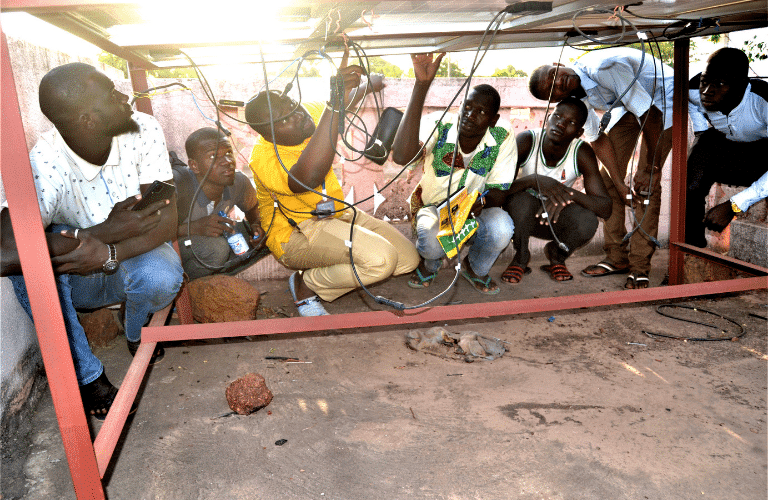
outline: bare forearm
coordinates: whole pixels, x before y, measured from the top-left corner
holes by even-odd
[[[418,152],[419,148],[419,128],[424,104],[431,82],[417,82],[416,83],[404,115],[399,126],[394,139],[392,151],[392,158],[394,162],[400,165],[404,165],[412,161]]]
[[[312,137],[296,163],[291,167],[288,185],[292,192],[297,193],[306,192],[310,188],[314,189],[321,185],[330,170],[335,154],[334,147],[338,139],[338,113],[325,110]]]

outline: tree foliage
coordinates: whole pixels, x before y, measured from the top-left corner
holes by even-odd
[[[436,78],[457,77],[465,77],[468,76],[464,74],[460,68],[457,63],[451,61],[450,64],[447,59],[443,59],[438,70],[436,74]],[[414,78],[415,76],[413,69],[414,68],[410,68],[407,74],[407,78]],[[447,73],[450,66],[450,75]]]
[[[147,73],[151,76],[157,78],[196,78],[196,71],[192,68],[166,68],[168,69],[151,70]],[[127,62],[123,59],[115,55],[108,52],[102,52],[98,57],[98,61],[102,63],[122,71],[125,79],[129,78]]]
[[[404,72],[400,67],[389,62],[380,57],[368,57],[368,63],[371,73],[378,73],[391,78],[401,78]]]
[[[494,77],[528,77],[528,75],[525,71],[516,69],[513,65],[509,65],[509,66],[503,69],[496,69],[491,76]]]
[[[742,50],[745,52],[751,62],[761,61],[768,59],[768,43],[758,40],[756,35],[750,40],[744,41]]]

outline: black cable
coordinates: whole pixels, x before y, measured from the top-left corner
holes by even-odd
[[[696,341],[720,341],[737,339],[742,337],[746,332],[743,326],[736,321],[724,315],[697,307],[679,304],[662,304],[656,307],[656,312],[666,317],[704,326],[711,328],[720,329],[722,334],[727,334],[727,332],[716,325],[706,323],[671,315],[662,311],[662,308],[674,308],[687,309],[712,315],[720,318],[735,325],[739,330],[738,334],[725,336],[711,337],[700,337],[682,336],[653,332],[642,330],[642,332],[649,336],[655,336],[679,340]]]

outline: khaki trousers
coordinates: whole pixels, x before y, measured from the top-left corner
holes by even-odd
[[[640,202],[635,204],[634,215],[630,217],[631,227],[641,226],[632,235],[628,241],[623,241],[627,231],[625,219],[625,205],[606,170],[602,168],[601,173],[613,203],[611,217],[603,223],[605,260],[619,268],[629,267],[634,276],[648,276],[651,268],[651,258],[657,246],[647,236],[658,237],[659,216],[661,201],[661,172],[653,172],[651,182],[651,194],[648,206]],[[629,161],[633,154],[637,139],[641,132],[640,124],[632,113],[626,113],[607,134],[615,150],[620,174],[625,178]],[[662,132],[659,143],[661,165],[665,162],[672,145],[671,128]],[[636,170],[647,170],[647,141],[643,134],[639,159]]]
[[[350,230],[352,222],[352,210],[347,210],[340,218],[310,219],[300,223],[284,246],[285,254],[279,259],[282,264],[291,269],[304,270],[303,277],[306,285],[325,301],[331,301],[359,287],[350,260],[350,248],[346,245],[350,238]],[[393,226],[358,210],[355,222],[351,248],[355,271],[365,286],[376,283],[394,275],[399,275],[411,272],[419,265],[420,258],[413,243]]]

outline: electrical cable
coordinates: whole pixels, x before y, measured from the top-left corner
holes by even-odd
[[[656,307],[656,312],[661,315],[670,318],[704,326],[711,328],[720,329],[722,336],[714,337],[709,336],[703,337],[695,337],[680,335],[675,335],[642,330],[642,332],[650,337],[663,337],[677,340],[696,341],[722,341],[727,340],[729,341],[740,338],[745,335],[746,331],[744,327],[734,319],[721,314],[693,306],[678,304],[661,304]],[[662,312],[662,308],[674,308],[685,309],[703,313],[715,316],[736,326],[739,330],[737,334],[733,335],[729,334],[719,326],[677,316]]]

